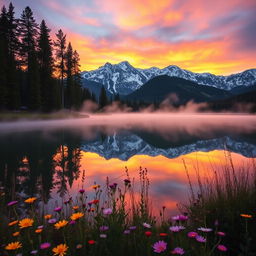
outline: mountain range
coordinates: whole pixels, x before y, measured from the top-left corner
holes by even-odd
[[[134,68],[128,61],[124,61],[117,64],[112,64],[107,62],[106,64],[95,70],[91,71],[85,71],[81,73],[83,80],[83,85],[91,90],[97,91],[103,84],[107,91],[108,92],[114,94],[127,95],[139,89],[143,84],[156,77],[163,75],[179,78],[198,84],[225,90],[230,91],[238,87],[243,88],[252,86],[256,84],[256,69],[250,69],[239,73],[226,76],[219,76],[208,73],[196,73],[171,65],[162,69],[156,67],[152,67],[147,69]]]

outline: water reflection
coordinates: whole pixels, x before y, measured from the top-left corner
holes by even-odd
[[[236,167],[251,163],[252,159],[256,156],[256,146],[255,119],[251,118],[243,123],[228,119],[219,125],[204,118],[199,122],[198,118],[183,123],[174,118],[171,122],[144,122],[140,125],[131,123],[124,128],[122,122],[109,124],[106,120],[102,123],[91,123],[81,126],[81,120],[76,124],[67,128],[51,126],[39,127],[24,126],[22,133],[12,129],[5,130],[1,125],[0,142],[0,182],[4,187],[8,202],[18,197],[23,198],[34,195],[39,196],[49,209],[76,194],[79,188],[84,186],[90,198],[92,190],[90,186],[95,182],[104,186],[107,175],[111,182],[116,182],[121,185],[125,176],[125,165],[129,170],[130,176],[138,180],[139,167],[147,168],[150,181],[150,195],[156,210],[164,205],[171,211],[175,211],[177,202],[185,202],[189,193],[187,176],[184,166],[185,161],[192,183],[196,182],[196,170],[200,169],[203,175],[209,175],[215,169],[221,169],[228,164],[227,157],[227,151],[233,152],[232,158]]]

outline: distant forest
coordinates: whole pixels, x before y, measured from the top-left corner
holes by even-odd
[[[30,7],[26,7],[23,11],[20,18],[16,18],[13,4],[11,2],[7,9],[4,5],[1,10],[0,21],[0,110],[20,110],[43,111],[47,112],[57,110],[62,108],[73,109],[79,109],[86,98],[95,101],[95,96],[91,94],[88,90],[82,87],[80,73],[79,54],[72,46],[70,42],[66,43],[66,36],[60,28],[56,34],[56,39],[53,40],[50,35],[50,31],[44,19],[39,25],[36,21]]]

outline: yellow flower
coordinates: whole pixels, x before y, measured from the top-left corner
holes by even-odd
[[[23,202],[31,204],[34,203],[35,199],[36,200],[38,199],[36,197],[32,197],[27,199]]]
[[[75,210],[78,210],[79,208],[79,206],[73,206],[74,211]]]
[[[15,237],[20,235],[20,232],[15,232],[11,235]]]
[[[100,188],[100,185],[96,184],[91,187],[96,190],[98,188]]]
[[[36,228],[35,233],[41,233],[42,231],[42,229],[37,229]]]
[[[246,218],[252,218],[252,215],[246,214],[240,214],[241,217]]]
[[[56,247],[51,250],[54,252],[54,255],[62,256],[66,255],[66,250],[67,252],[68,248],[66,244],[61,244]]]
[[[11,222],[7,225],[9,226],[12,226],[17,224],[17,223],[20,221],[16,220]]]
[[[7,250],[16,250],[22,247],[22,244],[19,242],[11,242],[13,243],[9,243],[5,248]]]
[[[63,221],[60,221],[55,224],[54,225],[56,229],[59,229],[67,225],[68,223],[69,222],[65,220],[61,220]]]
[[[52,218],[52,215],[50,214],[48,214],[43,217],[47,220]]]
[[[26,218],[22,219],[20,222],[19,220],[19,225],[21,229],[24,228],[26,228],[32,226],[34,222],[34,220],[29,218]]]
[[[81,218],[85,215],[83,213],[79,212],[75,213],[74,213],[70,216],[71,220],[75,221],[76,220]]]

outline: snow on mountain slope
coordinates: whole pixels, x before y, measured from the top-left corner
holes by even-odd
[[[181,78],[195,82],[199,84],[211,86],[222,89],[226,90],[230,90],[238,86],[250,86],[256,83],[256,69],[251,69],[240,73],[234,74],[227,76],[218,76],[208,73],[194,73],[190,71],[184,70],[176,66],[170,66],[160,69],[156,67],[152,67],[148,69],[143,69],[135,68],[126,61],[117,64],[113,64],[107,63],[103,66],[96,70],[91,71],[87,72],[87,71],[82,72],[82,77],[85,79],[97,82],[102,84],[112,93],[126,95],[138,89],[146,82],[156,76],[163,75],[173,76]]]

